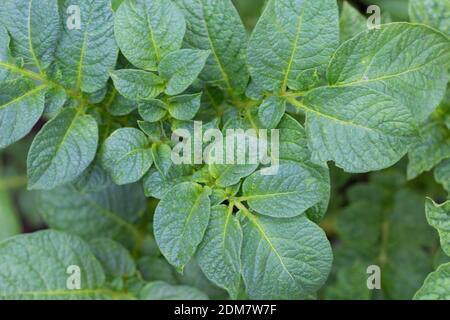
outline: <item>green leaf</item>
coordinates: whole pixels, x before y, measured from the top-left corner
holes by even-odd
[[[45,107],[44,114],[45,116],[49,116],[51,118],[55,116],[64,106],[67,100],[67,92],[61,87],[54,87],[48,89],[45,95]]]
[[[109,175],[106,171],[101,165],[100,161],[97,157],[94,161],[74,183],[74,187],[79,191],[83,193],[95,192],[100,191],[112,185],[112,180]]]
[[[0,12],[4,26],[8,29],[11,39],[11,46],[13,55],[18,58],[22,58],[26,65],[32,65],[36,67],[40,73],[45,73],[46,69],[54,62],[55,56],[55,50],[57,46],[61,30],[60,18],[58,10],[58,0],[26,0],[22,1],[4,0]]]
[[[113,70],[117,60],[118,54],[118,48],[114,38],[113,23],[113,14],[110,0],[61,0],[60,10],[62,21],[66,22],[73,19],[73,11],[69,10],[69,6],[78,5],[81,19],[80,29],[72,28],[69,29],[68,23],[63,23],[64,28],[56,53],[57,64],[61,72],[61,79],[64,85],[75,90],[80,90],[84,92],[91,93],[98,91],[104,87],[109,77],[109,71]]]
[[[128,250],[118,243],[110,239],[104,238],[99,238],[92,240],[88,243],[91,250],[102,266],[106,276],[109,278],[124,277],[130,277],[134,275],[136,271],[136,267],[132,257]]]
[[[259,106],[258,111],[258,116],[259,120],[263,127],[268,129],[272,129],[276,128],[279,123],[285,112],[286,106],[286,100],[275,96],[271,96],[263,101],[263,103]]]
[[[450,157],[450,132],[444,124],[434,119],[430,119],[420,128],[421,138],[411,149],[408,154],[409,162],[408,161],[407,173],[408,179],[413,179],[422,173],[430,170],[443,160]]]
[[[187,286],[180,285],[178,286],[171,285],[161,281],[157,281],[148,284],[141,290],[140,298],[144,300],[208,300],[208,297],[203,293],[197,289]]]
[[[436,204],[430,199],[426,199],[426,215],[428,223],[432,226],[438,231],[440,238],[441,246],[444,252],[450,257],[450,200],[440,205]]]
[[[323,190],[328,188],[326,181],[323,181],[317,167],[310,164],[304,164],[293,162],[285,162],[280,164],[276,173],[272,175],[264,175],[263,171],[258,171],[246,178],[243,184],[243,198],[253,210],[261,214],[276,217],[291,217],[299,215],[319,202],[322,198],[323,194]]]
[[[145,207],[145,198],[139,185],[135,184],[123,186],[117,186],[113,185],[109,187],[96,192],[83,193],[70,185],[53,190],[40,192],[37,204],[37,210],[43,217],[47,225],[52,228],[72,233],[87,239],[91,239],[95,237],[105,237],[117,239],[124,235],[133,237],[135,241],[140,237],[136,227],[132,224],[136,223]]]
[[[0,192],[0,241],[4,240],[17,234],[21,233],[21,228],[18,214],[15,208],[10,195],[6,192]]]
[[[20,79],[0,83],[0,149],[4,148],[13,143],[19,140],[29,133],[41,116],[44,110],[46,87],[45,85],[35,86],[31,81]]]
[[[443,97],[446,89],[447,79],[447,70],[446,66],[450,60],[450,42],[446,36],[426,26],[404,23],[383,24],[379,30],[370,30],[360,34],[341,45],[333,56],[327,71],[328,81],[331,86],[340,87],[363,86],[391,96],[410,109],[417,122],[423,122],[434,110]],[[420,38],[420,44],[416,42]]]
[[[182,272],[186,264],[193,256],[198,246],[202,240],[207,227],[210,215],[210,201],[208,195],[208,190],[204,189],[199,185],[191,182],[184,182],[172,188],[170,192],[163,196],[155,212],[154,219],[154,232],[156,241],[161,251],[168,261],[180,272]]]
[[[340,38],[341,43],[346,41],[351,38],[355,37],[359,33],[365,31],[367,28],[367,19],[355,8],[346,1],[344,1],[343,4],[340,18],[339,22]]]
[[[166,85],[165,93],[172,96],[177,95],[185,91],[197,78],[204,67],[207,59],[210,55],[210,51],[200,50],[182,49],[169,54],[163,58],[159,67],[159,72],[160,76],[168,80],[167,87]]]
[[[180,120],[190,120],[194,118],[201,106],[201,102],[202,92],[197,94],[187,95],[182,95],[174,97],[168,99],[167,103],[167,107],[169,112],[173,118]]]
[[[172,150],[170,146],[165,144],[156,143],[154,144],[153,144],[151,149],[153,161],[157,170],[163,175],[166,176],[171,168],[172,166],[171,154]]]
[[[228,208],[225,206],[216,206],[211,209],[211,218],[202,243],[200,244],[197,256],[199,265],[207,278],[217,285],[227,290],[232,299],[236,299],[239,292],[241,275],[240,276],[241,262],[242,231],[239,222],[234,215],[232,211],[233,207]]]
[[[164,80],[153,73],[140,70],[130,69],[125,69],[121,70],[117,70],[110,73],[115,86],[119,93],[126,98],[135,101],[152,99],[158,96],[164,89]]]
[[[65,108],[58,115],[46,124],[36,136],[32,144],[28,154],[27,166],[28,170],[28,189],[52,189],[61,185],[72,181],[81,175],[94,159],[97,150],[98,138],[98,127],[96,121],[92,116],[83,114],[78,110],[71,108]]]
[[[450,36],[450,4],[448,1],[434,0],[409,0],[409,15],[412,22],[422,23],[430,26]]]
[[[146,196],[155,198],[160,199],[166,194],[175,186],[183,182],[192,181],[193,168],[188,165],[174,165],[165,175],[161,173],[158,169],[152,167],[146,175],[143,180],[144,191]]]
[[[324,232],[316,225],[303,216],[292,218],[275,218],[253,215],[248,213],[243,225],[242,270],[247,293],[251,299],[295,299],[304,298],[319,289],[324,283],[327,278],[331,268],[332,258],[331,248]]]
[[[5,63],[9,61],[11,57],[10,54],[10,38],[8,33],[6,29],[0,24],[0,81],[3,81],[8,75],[8,70],[2,68],[2,63]]]
[[[215,85],[227,91],[234,91],[237,93],[244,93],[249,78],[246,66],[245,59],[247,44],[247,37],[245,29],[237,12],[230,0],[175,0],[182,10],[187,20],[187,29],[184,41],[185,47],[194,49],[207,50],[212,52],[200,77],[205,81]]]
[[[31,234],[17,236],[0,244],[0,254],[2,258],[0,262],[0,269],[6,271],[0,274],[0,299],[102,299],[111,298],[111,291],[104,288],[105,276],[100,264],[89,249],[88,245],[76,236],[54,231],[44,231]],[[80,290],[70,290],[66,284],[71,283],[69,278],[73,271],[68,272],[71,266],[77,266],[80,271]]]
[[[161,120],[166,116],[168,107],[163,101],[155,99],[149,99],[149,100],[141,102],[139,104],[138,108],[140,116],[146,121],[151,123],[156,122]]]
[[[144,257],[139,260],[137,264],[139,271],[142,275],[145,281],[150,281],[148,282],[160,280],[171,284],[175,284],[176,280],[174,270],[171,265],[167,263],[167,262],[164,258],[148,257]]]
[[[182,41],[185,33],[186,25],[183,15],[177,7],[171,1],[163,0],[125,0],[116,12],[114,29],[117,42],[122,52],[129,61],[134,65],[139,68],[151,71],[156,71],[161,60],[168,54],[181,48]]]
[[[322,87],[311,91],[300,104],[298,101],[289,101],[306,112],[306,127],[308,139],[308,145],[312,153],[312,160],[318,164],[332,159],[337,166],[348,172],[364,172],[382,169],[392,165],[405,155],[410,145],[414,142],[417,131],[413,117],[410,110],[389,96],[365,87],[353,86],[347,88],[339,87]]]
[[[251,75],[256,84],[264,89],[274,92],[280,91],[284,92],[289,88],[293,90],[298,90],[297,79],[300,73],[306,70],[318,68],[322,74],[328,62],[339,43],[338,18],[338,9],[336,1],[332,0],[312,1],[286,0],[270,0],[253,32],[249,42],[248,63]]]
[[[447,263],[440,266],[436,271],[431,273],[426,279],[421,289],[414,295],[414,300],[450,300],[450,263]]]
[[[437,166],[434,171],[434,177],[436,181],[437,182],[441,184],[444,188],[446,190],[450,192],[450,159],[446,159]]]
[[[116,184],[121,185],[135,182],[141,179],[150,168],[152,164],[152,154],[149,141],[145,134],[138,130],[133,128],[120,128],[111,134],[109,138],[105,140],[102,150],[102,163],[105,168],[111,175],[113,180]]]
[[[134,101],[127,99],[118,93],[118,92],[112,85],[105,99],[106,108],[109,113],[114,116],[120,116],[127,115],[137,108],[137,104]]]

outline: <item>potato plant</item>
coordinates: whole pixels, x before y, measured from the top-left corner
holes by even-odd
[[[444,202],[450,190],[450,105],[447,81],[450,57],[450,3],[438,0],[409,0],[409,21],[395,21],[383,12],[380,24],[373,24],[350,3],[333,0],[267,0],[258,19],[246,19],[244,24],[239,13],[260,11],[236,0],[3,0],[0,9],[0,219],[0,299],[412,299],[450,299],[450,202]],[[258,162],[245,157],[253,142],[258,141]]]

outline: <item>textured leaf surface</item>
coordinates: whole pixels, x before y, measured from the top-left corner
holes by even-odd
[[[268,129],[272,129],[276,127],[285,113],[286,105],[286,100],[275,96],[272,96],[263,101],[263,102],[259,107],[258,112],[258,116],[259,120],[263,127]]]
[[[249,219],[246,219],[243,225],[243,235],[242,262],[243,276],[247,293],[251,299],[296,299],[303,298],[317,290],[322,286],[328,276],[331,267],[332,257],[330,245],[324,233],[320,228],[303,216],[292,218],[277,219],[261,216],[253,216]]]
[[[60,7],[62,19],[65,22],[71,19],[70,15],[72,11],[68,10],[70,6],[77,5],[79,8],[81,20],[81,24],[79,29],[69,29],[67,23],[63,23],[64,27],[62,35],[57,49],[56,56],[58,65],[62,74],[61,78],[64,84],[68,87],[88,93],[92,93],[97,91],[104,87],[109,77],[109,71],[113,70],[118,56],[118,48],[114,38],[113,25],[113,15],[110,0],[85,0],[81,1],[63,0]]]
[[[162,0],[125,0],[116,13],[114,30],[118,45],[125,56],[135,66],[145,70],[156,71],[162,58],[171,52],[179,49],[181,46],[186,27],[184,17],[178,8],[174,5],[172,1]]]
[[[443,97],[446,89],[447,77],[447,70],[446,66],[450,60],[450,43],[447,37],[426,26],[403,23],[384,24],[379,30],[370,30],[360,34],[354,38],[340,46],[333,56],[327,71],[327,77],[330,85],[343,87],[354,86],[364,86],[391,96],[409,108],[417,121],[422,122],[431,114]]]
[[[198,50],[185,49],[176,51],[169,54],[162,60],[159,69],[159,75],[169,80],[168,81],[165,91],[168,95],[176,95],[183,92],[195,81],[205,65],[206,61],[210,54],[210,51]]]
[[[0,253],[2,257],[0,261],[0,268],[2,272],[0,276],[0,299],[97,299],[110,297],[107,290],[102,289],[105,280],[105,276],[101,266],[84,242],[77,237],[59,232],[53,231],[44,231],[33,234],[17,236],[0,244]],[[68,290],[67,281],[70,274],[66,273],[67,269],[74,265],[79,266],[81,273],[81,290]]]
[[[178,184],[192,180],[193,168],[187,165],[174,165],[172,169],[168,171],[166,175],[162,174],[159,170],[155,168],[151,168],[149,172],[146,175],[143,180],[144,190],[146,196],[150,197],[154,197],[160,199],[174,187]]]
[[[114,185],[97,192],[83,193],[77,190],[72,186],[66,186],[49,191],[40,192],[38,205],[37,209],[44,219],[47,225],[54,229],[63,230],[80,236],[84,238],[103,237],[116,238],[124,234],[138,237],[136,229],[133,225],[138,219],[145,206],[145,199],[139,185],[133,184],[119,187]]]
[[[445,33],[450,37],[450,2],[446,1],[436,0],[409,0],[409,15],[412,22],[416,22],[425,24],[430,26]]]
[[[200,107],[201,103],[201,98],[202,94],[200,92],[199,94],[185,95],[178,96],[174,97],[168,99],[168,110],[173,118],[180,120],[190,120],[194,118],[198,111]]]
[[[34,65],[40,72],[44,73],[46,68],[48,68],[55,58],[55,51],[59,38],[61,27],[57,0],[26,0],[22,1],[5,0],[2,4],[0,11],[3,23],[10,33],[12,42],[13,55],[24,59],[25,64]]]
[[[28,173],[28,187],[31,189],[51,189],[55,187],[72,181],[83,173],[83,172],[93,160],[97,150],[98,138],[98,126],[93,116],[81,114],[79,110],[68,108],[61,111],[56,117],[46,124],[36,136],[29,151],[27,163]]]
[[[315,89],[304,98],[302,107],[306,113],[306,128],[313,161],[321,163],[330,160],[335,161],[336,165],[348,172],[363,172],[382,169],[391,166],[406,154],[408,147],[412,142],[417,130],[411,112],[405,107],[392,98],[382,93],[363,87],[354,86],[346,88],[339,88],[327,87]]]
[[[150,99],[146,101],[144,101],[139,103],[139,107],[138,108],[140,116],[146,121],[151,123],[159,121],[165,117],[167,113],[167,106],[163,101],[155,99]]]
[[[157,281],[149,284],[142,289],[141,294],[141,299],[148,300],[207,300],[208,298],[205,294],[198,290],[198,289],[187,286],[179,285],[180,286],[171,285],[161,281]]]
[[[242,231],[239,222],[231,210],[224,206],[216,206],[211,209],[211,218],[203,241],[201,244],[197,255],[199,264],[206,276],[214,283],[228,291],[232,299],[236,299],[239,291],[241,275],[240,276],[241,264]]]
[[[118,243],[110,239],[104,238],[100,238],[89,241],[89,248],[102,266],[106,276],[111,278],[118,277],[130,277],[135,273],[136,267],[132,257],[128,250]]]
[[[288,87],[294,90],[298,89],[297,79],[302,71],[317,68],[323,72],[332,54],[339,44],[338,21],[338,11],[336,1],[332,0],[317,1],[311,0],[269,0],[265,10],[254,30],[249,42],[248,63],[251,75],[258,86],[270,91],[285,91]]]
[[[425,280],[424,284],[414,297],[415,300],[450,300],[450,263],[442,265],[434,272],[429,275]]]
[[[450,201],[448,201],[443,204],[439,205],[433,202],[431,199],[427,199],[426,204],[426,216],[429,224],[438,230],[439,236],[440,236],[441,246],[444,252],[450,257]]]
[[[450,191],[450,159],[446,159],[437,166],[434,171],[434,176],[435,180],[443,186],[445,190]]]
[[[135,182],[142,178],[152,165],[152,155],[149,141],[145,134],[138,130],[133,128],[122,128],[115,131],[104,143],[102,151],[102,163],[107,170],[111,175],[115,183],[120,185]]]
[[[207,191],[195,183],[185,182],[176,186],[162,198],[155,212],[154,221],[154,230],[155,238],[159,247],[166,258],[178,271],[182,271],[187,262],[191,259],[203,238],[205,232],[208,225],[210,214],[210,202]]]
[[[247,36],[244,27],[236,10],[230,0],[174,0],[182,9],[187,21],[187,31],[184,41],[186,46],[193,49],[208,50],[212,52],[201,75],[202,79],[219,87],[226,90],[233,90],[239,93],[244,92],[248,81],[248,73],[245,61],[245,55],[247,43]]]
[[[117,70],[111,73],[111,77],[117,90],[118,90],[121,95],[131,100],[145,100],[154,98],[160,94],[164,89],[164,80],[153,73],[141,70],[129,69],[125,69],[121,70]]]
[[[320,201],[323,194],[322,189],[327,189],[327,184],[323,181],[321,176],[313,165],[309,165],[291,162],[281,163],[276,174],[272,175],[265,175],[260,171],[255,172],[244,181],[243,186],[243,196],[253,210],[261,214],[276,217],[291,217],[299,215]]]
[[[44,109],[46,85],[36,86],[31,82],[26,80],[18,79],[19,80],[6,82],[0,84],[0,149],[4,148],[20,139],[30,132],[43,113]]]
[[[407,171],[408,179],[412,179],[424,172],[430,170],[442,161],[443,159],[450,158],[450,132],[445,125],[440,122],[430,118],[421,128],[421,138],[411,149],[408,154],[409,159]]]

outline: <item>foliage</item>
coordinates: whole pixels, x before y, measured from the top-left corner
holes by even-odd
[[[134,0],[112,1],[4,0],[0,10],[0,143],[1,153],[0,206],[0,299],[411,299],[450,299],[449,231],[450,202],[438,205],[428,198],[424,215],[425,195],[442,201],[450,190],[450,121],[448,79],[450,48],[448,21],[449,8],[439,0],[409,1],[410,22],[383,23],[379,29],[367,30],[365,17],[352,5],[331,0],[267,0],[256,23],[254,15],[243,23],[239,13],[259,12],[242,1],[220,0]],[[181,140],[192,149],[187,154],[195,159],[208,141],[192,142],[178,132],[197,134],[198,121],[202,122],[201,134],[212,128],[225,134],[228,129],[254,129],[259,137],[265,129],[279,132],[279,161],[276,174],[267,175],[268,164],[173,163],[172,152]],[[380,266],[382,274],[380,291],[367,289],[367,266]],[[81,288],[72,290],[68,282],[79,268]],[[77,5],[81,18],[79,28],[70,24]],[[28,230],[47,229],[21,235],[23,225]],[[270,148],[270,160],[276,158],[274,149]],[[26,182],[28,191],[20,190]]]

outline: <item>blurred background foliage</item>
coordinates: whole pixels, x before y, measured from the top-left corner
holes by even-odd
[[[393,167],[376,173],[356,175],[347,174],[331,165],[332,194],[328,212],[322,224],[333,246],[334,256],[334,267],[327,283],[319,293],[319,299],[411,299],[413,295],[421,286],[425,277],[446,259],[439,247],[437,233],[426,222],[424,210],[425,196],[431,197],[440,203],[447,198],[443,188],[435,182],[431,173],[426,173],[411,181],[406,180],[407,158]],[[39,206],[35,193],[26,191],[26,163],[27,153],[33,132],[30,137],[0,152],[0,241],[15,234],[47,228],[35,209]],[[153,280],[154,274],[158,274],[158,279],[173,283],[182,283],[196,286],[205,292],[212,298],[225,298],[225,293],[210,283],[202,274],[195,262],[188,266],[183,278],[176,274],[162,258],[149,257],[139,260],[142,270],[153,271],[143,275],[148,280]],[[408,0],[351,0],[351,4],[364,14],[368,4],[376,4],[380,6],[386,21],[408,21]],[[266,0],[233,0],[233,1],[250,33],[263,9]],[[368,290],[366,284],[368,275],[366,270],[369,265],[380,265],[382,274],[382,290]],[[118,6],[122,0],[112,0],[114,8]],[[149,201],[149,212],[155,203]]]

